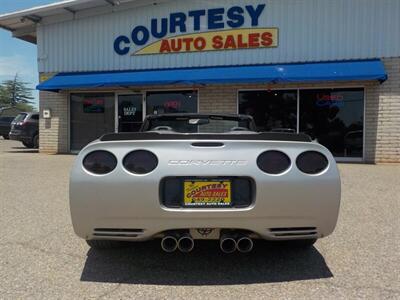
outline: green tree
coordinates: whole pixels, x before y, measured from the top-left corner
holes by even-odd
[[[26,111],[32,111],[34,108],[32,104],[34,98],[32,94],[33,89],[29,88],[28,85],[29,83],[23,81],[18,77],[17,73],[14,78],[10,80],[4,80],[0,85],[0,106],[5,107],[15,107],[21,110]]]
[[[5,106],[10,103],[9,102],[9,101],[7,97],[5,88],[1,82],[0,85],[0,106]]]

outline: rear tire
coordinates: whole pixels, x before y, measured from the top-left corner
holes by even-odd
[[[22,142],[22,144],[27,148],[31,148],[29,149],[33,148],[33,144],[31,143]]]
[[[118,248],[123,246],[123,243],[119,241],[105,240],[86,240],[87,244],[92,248],[97,249],[109,249]]]
[[[39,135],[35,135],[32,140],[33,148],[38,149],[39,147]]]
[[[9,135],[3,135],[3,137],[5,140],[9,140]]]

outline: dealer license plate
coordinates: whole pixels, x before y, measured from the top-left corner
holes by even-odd
[[[186,180],[184,183],[184,206],[189,207],[229,207],[231,204],[231,182],[227,180],[219,181],[214,180],[210,181],[206,180]]]

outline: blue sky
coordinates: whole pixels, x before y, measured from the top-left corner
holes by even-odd
[[[34,89],[38,82],[38,75],[36,53],[36,45],[17,39],[12,37],[11,33],[0,28],[0,81],[12,79],[17,72],[24,81],[29,82],[31,87]],[[0,0],[1,3],[0,8],[0,15],[6,13],[51,3],[58,2],[55,0]],[[34,92],[36,106],[38,106],[38,91]]]

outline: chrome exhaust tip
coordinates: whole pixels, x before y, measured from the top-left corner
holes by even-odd
[[[222,252],[229,254],[235,252],[236,248],[237,248],[237,244],[234,238],[230,236],[225,235],[220,237],[220,248]]]
[[[177,249],[178,245],[178,241],[177,240],[174,236],[170,235],[167,235],[163,237],[161,241],[161,246],[162,250],[168,253],[172,253],[173,252]]]
[[[179,238],[178,243],[178,249],[182,252],[186,253],[191,252],[194,248],[194,241],[192,237],[188,234],[187,235],[183,235],[183,236]]]
[[[247,236],[243,236],[239,238],[238,239],[236,243],[237,250],[242,253],[247,253],[251,251],[252,251],[254,244],[251,238]]]

